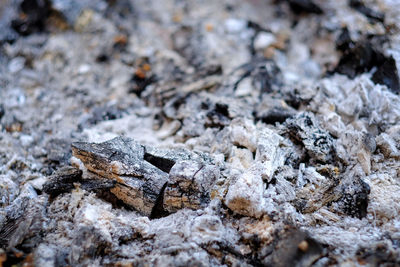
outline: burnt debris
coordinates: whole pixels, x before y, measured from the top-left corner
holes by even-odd
[[[338,188],[340,190],[342,190],[342,197],[337,201],[345,213],[352,217],[363,218],[366,216],[368,207],[370,190],[370,186],[359,177],[345,177]]]
[[[278,91],[280,87],[283,83],[283,79],[281,71],[274,61],[255,58],[249,63],[242,66],[236,70],[241,73],[240,78],[234,85],[235,90],[238,86],[245,78],[250,77],[254,88],[263,94]]]
[[[145,147],[126,137],[119,137],[100,144],[88,143],[76,143],[72,144],[73,155],[81,160],[87,169],[98,176],[100,180],[105,178],[115,182],[109,190],[127,205],[148,216],[155,217],[162,212],[160,205],[170,213],[186,207],[194,209],[199,209],[210,202],[210,190],[214,182],[219,176],[217,168],[207,164],[200,156],[185,150],[161,150],[149,147]],[[193,172],[188,171],[193,168]]]
[[[297,14],[305,13],[309,13],[322,14],[323,12],[323,10],[316,4],[311,0],[287,0],[292,11]]]
[[[308,154],[311,158],[318,162],[322,162],[327,163],[333,160],[335,156],[335,142],[331,135],[326,131],[320,128],[313,115],[309,113],[301,113],[289,119],[285,122],[286,131],[295,143],[301,142]]]
[[[337,42],[337,46],[343,53],[337,66],[334,71],[346,75],[351,78],[353,78],[357,75],[368,72],[374,69],[375,70],[373,74],[372,79],[375,83],[385,85],[394,93],[399,93],[400,89],[400,83],[399,76],[395,60],[392,56],[386,56],[382,49],[382,47],[386,45],[387,41],[384,36],[369,36],[356,42],[352,40],[346,27],[339,36]]]
[[[399,75],[396,63],[393,57],[391,56],[388,58],[386,58],[382,65],[377,68],[372,77],[372,79],[375,83],[385,85],[394,93],[399,94],[400,92],[400,84]]]
[[[19,16],[13,20],[11,24],[13,29],[17,32],[22,35],[28,35],[32,33],[37,32],[44,31],[46,27],[46,20],[50,13],[51,6],[50,1],[46,0],[23,0],[19,6],[20,10]]]
[[[48,194],[52,197],[55,197],[60,194],[68,192],[74,188],[74,183],[81,181],[82,171],[73,167],[63,167],[57,171],[51,176],[49,177],[49,181],[43,185],[43,191]]]
[[[366,6],[362,0],[349,0],[349,3],[350,7],[354,8],[354,9],[363,14],[369,19],[373,22],[384,22],[384,17],[385,19],[384,13],[377,11],[374,10]]]
[[[351,264],[368,265],[397,265],[400,253],[400,240],[396,226],[400,209],[400,186],[397,179],[400,173],[400,92],[398,50],[400,22],[395,19],[396,1],[346,0],[202,1],[111,0],[4,0],[0,6],[0,197],[0,266],[322,266]]]

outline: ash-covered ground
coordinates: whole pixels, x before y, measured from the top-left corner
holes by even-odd
[[[227,1],[132,0],[2,0],[0,7],[0,266],[388,266],[400,266],[400,87],[398,70],[400,66],[400,2],[396,0],[270,0]]]

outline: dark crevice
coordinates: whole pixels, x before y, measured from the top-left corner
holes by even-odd
[[[157,198],[154,206],[149,217],[151,219],[156,219],[168,216],[169,214],[169,212],[165,210],[163,206],[164,194],[165,188],[167,187],[168,183],[167,181],[163,186]]]
[[[168,159],[160,157],[155,156],[150,154],[146,152],[144,155],[144,160],[145,160],[154,166],[167,173],[169,173],[171,169],[175,163],[175,161]]]

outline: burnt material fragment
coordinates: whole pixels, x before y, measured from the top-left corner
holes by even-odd
[[[343,27],[345,28],[342,28],[341,32],[337,38],[336,41],[336,46],[339,50],[344,51],[347,49],[349,49],[353,42],[352,41],[350,33],[347,27]]]
[[[79,142],[72,144],[73,155],[81,160],[89,171],[93,172],[105,178],[117,181],[116,185],[110,190],[114,195],[125,203],[146,215],[150,215],[157,199],[164,185],[168,179],[168,174],[155,166],[144,160],[145,148],[131,139],[123,137],[118,137],[100,144]]]
[[[363,14],[369,19],[373,22],[384,22],[384,14],[380,12],[374,10],[368,7],[360,0],[350,0],[349,3],[350,6],[359,12]]]
[[[122,109],[116,106],[100,106],[102,107],[98,107],[94,108],[92,117],[88,120],[89,125],[90,124],[96,124],[102,121],[110,120],[114,120],[122,117],[123,113]]]
[[[7,212],[5,223],[0,226],[0,247],[9,250],[20,251],[28,253],[39,244],[43,237],[47,223],[46,209],[42,202],[38,201],[30,201],[26,198],[21,200],[21,202],[17,201],[14,204]]]
[[[273,125],[276,123],[282,123],[295,114],[292,110],[286,108],[280,107],[274,107],[270,109],[263,112],[258,113],[256,117],[263,122],[267,124],[271,124]]]
[[[140,97],[143,91],[146,90],[147,86],[155,82],[156,82],[156,76],[152,73],[151,69],[151,65],[149,63],[148,58],[140,58],[138,63],[137,66],[136,70],[131,79],[132,85],[129,92],[131,93],[135,93],[138,97]],[[125,38],[125,45],[126,43],[126,36]]]
[[[253,73],[253,80],[252,82],[255,87],[255,88],[259,89],[261,93],[269,93],[273,91],[276,91],[279,86],[282,85],[282,81],[281,72],[278,66],[272,61],[268,61],[263,64],[258,65],[255,69]]]
[[[3,116],[4,116],[5,112],[4,106],[1,104],[0,105],[0,121]]]
[[[375,248],[362,248],[358,250],[357,254],[357,258],[358,262],[367,262],[371,266],[400,266],[400,256],[398,251],[394,250],[392,246],[389,245],[383,241],[380,245],[379,243]]]
[[[13,29],[17,32],[22,35],[28,35],[34,32],[44,31],[45,29],[46,20],[50,13],[51,3],[47,0],[23,0],[20,5],[20,12],[19,17],[13,20],[11,24]]]
[[[205,125],[208,127],[217,127],[222,128],[225,126],[229,125],[230,121],[229,110],[228,111],[229,107],[227,104],[220,103],[216,103],[214,108],[207,112],[206,117],[206,121]]]
[[[85,190],[88,191],[92,191],[97,193],[101,193],[114,187],[116,183],[115,181],[111,181],[104,179],[105,180],[97,179],[85,179],[80,182],[80,188]]]
[[[327,163],[333,159],[335,154],[335,143],[333,139],[330,134],[326,131],[320,128],[315,120],[314,116],[310,113],[301,113],[298,115],[289,119],[285,122],[286,130],[290,137],[296,142],[301,142],[311,158],[318,161]]]
[[[305,232],[290,226],[286,226],[285,229],[279,230],[275,233],[277,242],[269,247],[270,254],[265,257],[262,261],[264,266],[310,266],[322,256],[322,246],[317,241],[313,239]]]
[[[345,50],[335,70],[335,71],[346,75],[351,78],[354,78],[356,75],[364,73],[370,70],[375,66],[379,66],[384,58],[383,54],[375,50],[371,43],[367,41],[368,42],[359,42],[352,45],[351,48]]]
[[[339,62],[334,71],[346,75],[351,78],[353,78],[357,75],[370,71],[374,68],[377,68],[371,79],[376,83],[386,85],[393,93],[400,93],[400,83],[399,76],[395,60],[392,56],[387,56],[380,50],[386,41],[384,37],[380,36],[375,36],[369,37],[358,42],[353,42],[349,36],[348,37],[345,29],[337,41],[337,45],[338,49],[342,50],[343,54]]]
[[[52,199],[63,193],[69,192],[76,187],[75,183],[79,183],[79,187],[84,190],[93,192],[97,193],[99,197],[108,196],[105,193],[115,186],[115,181],[111,181],[106,179],[82,179],[82,171],[73,167],[67,166],[56,171],[43,186],[43,191],[48,194],[49,194]]]
[[[133,93],[140,97],[142,93],[147,87],[149,85],[155,82],[156,81],[155,76],[153,76],[145,77],[147,76],[138,72],[133,75],[132,80],[133,84],[129,91],[131,93]]]
[[[219,169],[211,163],[210,159],[201,154],[197,154],[183,149],[160,149],[149,147],[145,147],[126,137],[118,137],[100,144],[79,142],[72,144],[73,155],[81,160],[88,170],[109,181],[98,178],[97,184],[94,180],[81,180],[81,188],[93,191],[107,189],[126,205],[152,218],[158,218],[185,207],[196,209],[206,206],[210,200],[210,189],[214,182],[219,176]]]
[[[370,192],[370,186],[360,178],[356,177],[353,179],[349,178],[345,179],[340,187],[339,187],[342,192],[342,196],[338,202],[342,207],[343,211],[348,215],[353,217],[362,218],[367,215],[368,201],[369,201],[368,196]]]
[[[111,243],[94,227],[83,226],[76,232],[76,236],[73,241],[71,248],[71,254],[69,255],[69,259],[72,265],[79,265],[95,258],[101,255],[104,255],[107,249],[111,248]]]
[[[70,144],[71,144],[69,140],[63,139],[52,139],[47,143],[46,147],[47,153],[47,159],[51,162],[63,165],[67,163],[71,155]]]
[[[394,93],[399,94],[400,92],[400,85],[399,76],[397,68],[396,63],[393,57],[388,57],[384,62],[377,70],[374,74],[373,73],[372,80],[376,83],[385,85]]]
[[[174,166],[175,162],[174,160],[157,156],[147,153],[144,154],[144,159],[156,167],[160,169],[165,172],[169,173],[172,167]]]
[[[200,153],[195,153],[183,148],[173,149],[167,149],[157,148],[146,146],[145,151],[144,159],[152,164],[157,167],[161,169],[165,167],[165,171],[169,173],[173,165],[174,164],[179,161],[189,160],[193,160],[202,162],[206,162],[210,163],[211,161],[210,159]]]
[[[323,13],[322,9],[311,0],[288,0],[289,5],[292,11],[297,14],[306,13],[310,13],[321,14]]]
[[[73,183],[80,181],[82,175],[82,171],[78,169],[71,167],[67,166],[60,169],[55,172],[43,186],[43,191],[48,194],[53,198],[59,195],[59,194],[68,192],[74,188]]]
[[[250,76],[252,79],[252,85],[263,94],[266,93],[270,93],[274,91],[278,91],[280,87],[283,83],[283,77],[281,71],[274,61],[270,60],[260,59],[256,58],[251,62],[240,67],[238,70],[242,72],[240,79],[234,84],[235,90],[241,81],[242,82],[245,78]]]
[[[210,165],[204,165],[203,163],[196,161],[181,161],[174,165],[169,175],[169,183],[164,192],[164,208],[170,212],[174,212],[180,209],[185,208],[197,209],[206,207],[210,200],[210,191],[212,186],[219,176],[219,170],[216,166]]]
[[[15,202],[11,207],[5,217],[5,221],[0,226],[0,248],[7,248],[13,234],[18,227],[19,223],[23,220],[24,213],[27,208],[29,204],[28,202],[29,202],[28,198],[24,198],[19,201],[15,201]]]

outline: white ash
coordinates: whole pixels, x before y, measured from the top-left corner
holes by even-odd
[[[394,0],[360,1],[371,9],[384,14],[384,22],[374,20],[349,5],[349,1],[297,1],[317,3],[324,14],[294,14],[287,1],[156,1],[101,1],[97,2],[52,0],[53,8],[64,17],[68,30],[57,28],[59,24],[49,19],[44,32],[34,32],[8,43],[0,33],[0,240],[0,262],[5,252],[8,263],[31,264],[47,266],[151,265],[162,266],[181,265],[223,266],[286,265],[316,266],[369,264],[374,265],[399,265],[400,192],[400,97],[393,87],[373,81],[380,66],[362,69],[353,79],[334,70],[345,54],[336,42],[346,26],[353,44],[367,37],[387,39],[379,48],[386,57],[392,55],[399,69],[399,34],[392,29],[400,27],[396,14],[400,5]],[[118,137],[131,138],[150,154],[161,159],[176,162],[169,171],[161,171],[142,157],[134,162],[141,164],[145,179],[132,182],[131,186],[146,184],[156,176],[163,177],[154,196],[143,214],[137,206],[145,197],[139,196],[127,206],[120,203],[105,189],[95,191],[84,188],[84,184],[103,175],[95,163],[89,171],[71,153],[71,142],[102,143]],[[68,190],[52,197],[44,191],[54,172],[70,164],[85,170],[82,179],[69,185]],[[0,22],[5,34],[12,27],[3,21],[17,12],[19,1],[6,1]],[[135,168],[113,162],[118,175],[127,181]],[[152,205],[161,201],[159,196],[164,196],[163,205],[167,212],[151,218]],[[141,82],[150,83],[135,91]],[[132,191],[128,188],[126,194],[131,201]]]

